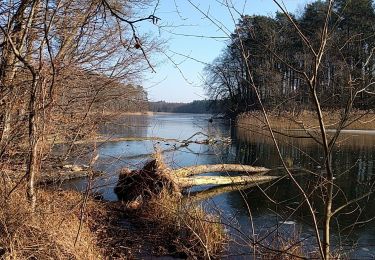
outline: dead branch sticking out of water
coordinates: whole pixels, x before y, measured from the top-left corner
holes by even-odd
[[[188,138],[183,140],[176,139],[172,138],[166,138],[149,136],[139,137],[121,137],[101,136],[94,139],[85,139],[74,141],[73,144],[83,144],[96,143],[119,142],[143,141],[152,141],[170,143],[177,143],[183,146],[187,146],[190,144],[218,144],[216,143],[230,144],[232,139],[225,137],[213,137],[208,135],[201,132],[197,132]],[[64,140],[59,140],[54,143],[60,144],[68,142]],[[204,136],[204,139],[197,139],[193,140],[193,138],[198,136]]]

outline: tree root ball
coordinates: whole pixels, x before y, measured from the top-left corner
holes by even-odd
[[[141,195],[142,200],[149,199],[160,194],[164,190],[165,190],[172,194],[176,194],[180,193],[179,189],[173,180],[170,175],[170,169],[163,163],[161,159],[155,158],[149,162],[140,170],[131,170],[127,168],[122,169],[119,174],[119,179],[117,184],[115,188],[115,192],[119,200],[128,201],[133,201],[140,198]]]

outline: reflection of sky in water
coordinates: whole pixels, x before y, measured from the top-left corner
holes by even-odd
[[[185,139],[197,132],[227,137],[232,136],[234,141],[232,145],[207,145],[191,144],[178,150],[174,149],[175,142],[140,141],[122,142],[109,142],[100,146],[100,159],[96,167],[109,174],[99,180],[95,184],[106,200],[116,200],[117,196],[112,192],[117,180],[117,171],[123,167],[140,168],[147,161],[155,146],[162,150],[165,161],[173,168],[200,164],[229,163],[239,163],[273,167],[281,166],[277,154],[271,141],[263,136],[239,129],[238,131],[231,130],[230,126],[215,119],[213,124],[208,122],[209,115],[175,114],[157,114],[153,116],[128,116],[114,124],[103,126],[100,131],[108,136],[121,137],[131,137],[154,136],[166,138]],[[209,211],[223,211],[223,216],[233,222],[230,216],[235,217],[239,225],[246,235],[251,235],[252,231],[250,217],[246,204],[250,205],[252,221],[259,237],[265,236],[277,227],[281,227],[285,235],[295,230],[306,239],[305,244],[313,244],[312,229],[307,223],[310,221],[307,210],[303,208],[287,220],[286,225],[280,222],[287,213],[282,206],[294,206],[300,204],[300,199],[291,200],[277,207],[267,199],[259,189],[253,188],[244,192],[248,195],[244,198],[238,191],[218,195],[211,200],[204,202]],[[345,192],[348,200],[366,192],[374,179],[375,135],[358,135],[354,136],[345,134],[334,154],[334,166],[336,174],[336,182]],[[282,155],[294,166],[304,167],[317,172],[321,172],[320,164],[323,159],[319,147],[304,139],[285,140],[280,137],[280,146]],[[371,222],[356,228],[350,233],[349,242],[356,241],[360,244],[355,251],[356,257],[369,258],[374,253],[375,237],[375,228]],[[272,198],[279,201],[295,197],[298,193],[287,179],[270,187],[263,185]],[[375,217],[375,201],[372,197],[363,207],[363,218]],[[344,226],[350,225],[355,219],[354,215],[343,215],[338,217],[342,226],[338,227],[334,221],[333,232],[337,232]],[[84,180],[74,180],[63,185],[73,187],[83,190],[86,184]],[[339,194],[336,199],[337,205],[345,202],[345,196]],[[340,237],[335,233],[332,240],[336,243],[346,237]],[[301,178],[301,184],[308,185],[309,181]],[[238,246],[233,252],[244,249]],[[202,136],[197,138],[206,139]],[[320,203],[317,198],[316,203]]]

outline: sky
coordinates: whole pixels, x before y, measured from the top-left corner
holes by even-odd
[[[151,25],[140,25],[142,32],[152,34],[165,42],[164,51],[151,58],[155,68],[155,74],[150,70],[146,73],[142,84],[146,90],[150,101],[185,102],[207,99],[203,86],[204,67],[220,55],[226,44],[229,35],[234,29],[235,21],[239,18],[239,14],[233,10],[229,11],[221,2],[231,2],[239,13],[251,15],[255,14],[273,16],[278,9],[272,0],[200,0],[160,0],[155,13],[160,20],[157,26]],[[309,0],[284,0],[283,2],[288,11],[299,14]],[[207,19],[207,15],[212,19]]]

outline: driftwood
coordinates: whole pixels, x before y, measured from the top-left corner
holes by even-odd
[[[183,147],[193,143],[198,144],[214,144],[218,143],[229,144],[231,143],[231,139],[222,137],[212,137],[201,132],[197,132],[185,140],[181,140],[172,138],[165,138],[152,136],[140,137],[122,137],[100,136],[94,139],[89,139],[77,140],[72,143],[75,144],[81,144],[98,143],[119,142],[142,141],[152,141],[170,143],[175,143],[179,144]],[[55,140],[54,143],[59,144],[67,143],[69,141],[63,140]],[[204,139],[197,139],[193,140],[193,138],[198,136],[204,136]]]
[[[177,177],[175,178],[185,177],[211,172],[245,172],[250,174],[259,173],[264,173],[268,171],[269,171],[269,169],[264,167],[256,167],[247,165],[235,164],[216,164],[212,165],[201,165],[186,167],[174,170],[171,172]]]
[[[101,175],[104,173],[91,169],[89,166],[85,165],[65,164],[67,165],[56,166],[49,165],[41,169],[41,173],[37,176],[36,181],[37,184],[41,184],[60,183],[64,181],[78,178],[82,178],[90,176],[96,177]],[[26,176],[25,175],[26,168],[22,165],[21,167],[9,170],[3,171],[3,175],[8,181],[19,182],[24,180]]]
[[[103,175],[103,172],[95,170],[92,169],[85,165],[65,165],[60,169],[56,168],[43,172],[37,179],[37,183],[40,184],[61,183],[61,182],[74,179],[82,178],[90,176],[97,177]]]
[[[163,161],[160,153],[156,153],[153,160],[149,162],[140,170],[130,170],[126,168],[120,171],[118,183],[114,191],[118,195],[119,199],[131,201],[141,198],[146,199],[159,194],[164,190],[166,190],[171,193],[180,194],[187,188],[199,185],[214,185],[218,186],[231,185],[245,185],[262,183],[274,180],[278,178],[277,176],[266,176],[264,175],[269,169],[262,167],[258,167],[236,164],[226,164],[204,165],[192,166],[174,170],[166,166]],[[210,172],[242,172],[247,175],[233,176],[195,176],[199,174]]]
[[[279,178],[275,176],[253,175],[255,176],[198,176],[191,178],[176,178],[176,182],[179,187],[183,188],[201,185],[244,185],[252,183],[262,182],[266,181],[270,181]]]

